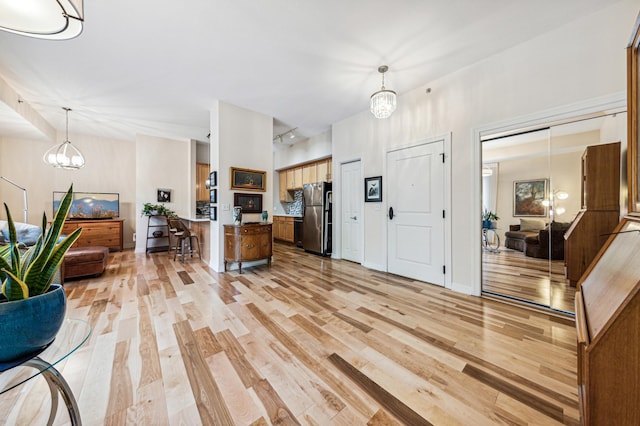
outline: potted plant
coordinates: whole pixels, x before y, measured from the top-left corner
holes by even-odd
[[[71,206],[73,190],[71,186],[61,201],[51,226],[47,229],[47,216],[43,213],[42,231],[33,247],[20,247],[13,219],[9,209],[5,203],[10,244],[0,247],[0,279],[1,283],[0,308],[0,362],[12,361],[33,353],[47,346],[54,338],[62,324],[66,308],[66,299],[64,290],[59,283],[52,283],[67,251],[80,236],[82,229],[78,228],[66,237],[61,237],[63,225]]]
[[[486,209],[485,209],[482,216],[482,227],[488,229],[495,229],[495,222],[500,219],[499,218],[495,213]]]
[[[144,203],[141,215],[153,216],[156,215],[165,215],[169,218],[178,218],[177,214],[172,210],[168,208],[163,204]]]

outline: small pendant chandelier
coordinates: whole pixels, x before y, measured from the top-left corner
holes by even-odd
[[[68,121],[68,114],[71,109],[66,107],[63,107],[66,113],[66,139],[62,144],[53,146],[45,152],[43,159],[47,164],[57,168],[61,168],[69,170],[76,170],[82,168],[85,164],[85,159],[81,152],[69,142]]]
[[[388,71],[388,66],[383,65],[378,68],[378,70],[382,75],[382,85],[380,90],[372,94],[370,100],[370,110],[376,118],[381,119],[387,118],[396,110],[396,92],[386,89],[384,85],[384,73]]]

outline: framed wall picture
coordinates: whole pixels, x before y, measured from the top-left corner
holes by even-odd
[[[171,191],[170,189],[166,189],[158,188],[157,191],[157,201],[160,202],[171,202]]]
[[[217,206],[213,205],[210,205],[209,213],[210,215],[210,220],[213,221],[217,221]]]
[[[210,190],[210,203],[217,203],[217,189],[215,188],[211,189]]]
[[[234,206],[238,206],[242,208],[242,213],[262,213],[262,194],[252,194],[234,193]]]
[[[548,179],[541,178],[541,179],[530,180],[514,181],[513,206],[513,216],[522,216],[547,217],[547,208],[545,200],[548,200]]]
[[[231,189],[255,191],[266,191],[266,172],[264,171],[245,169],[230,167],[230,175]]]
[[[208,182],[210,187],[212,188],[217,186],[217,171],[212,171],[211,173],[210,171]]]
[[[365,202],[382,202],[382,176],[375,177],[365,178]]]

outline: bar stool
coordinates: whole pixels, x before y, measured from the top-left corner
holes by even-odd
[[[190,229],[186,226],[182,220],[178,219],[170,219],[170,229],[176,229],[173,233],[175,241],[175,248],[173,261],[175,260],[178,254],[178,249],[181,257],[181,262],[184,263],[185,254],[190,254],[192,258],[195,251],[201,260],[202,259],[199,239],[197,235],[192,233]]]

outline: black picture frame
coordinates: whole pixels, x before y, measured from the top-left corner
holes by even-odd
[[[210,203],[217,203],[217,189],[215,188],[211,189],[210,190]]]
[[[548,214],[548,208],[545,204],[545,200],[549,200],[548,190],[549,192],[549,183],[547,178],[534,179],[514,181],[513,200],[513,217],[546,217]]]
[[[365,178],[364,183],[365,202],[382,202],[382,176],[373,177]]]
[[[209,184],[210,188],[216,187],[217,185],[217,171],[211,171],[209,175]]]
[[[171,191],[170,189],[158,188],[157,191],[157,202],[167,203],[171,202]]]
[[[210,216],[210,221],[217,221],[217,206],[211,205],[210,206],[209,212]]]
[[[262,194],[254,194],[234,193],[234,206],[238,206],[242,208],[242,213],[262,213]]]

